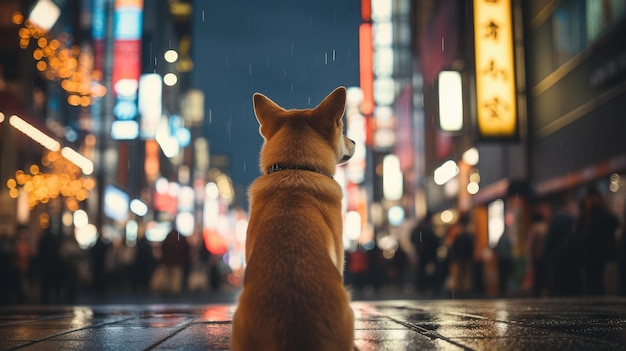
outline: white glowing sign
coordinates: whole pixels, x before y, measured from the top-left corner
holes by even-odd
[[[439,106],[439,118],[440,128],[445,131],[460,131],[463,126],[463,107],[462,84],[462,80],[460,72],[452,71],[442,71],[439,73],[438,84]]]

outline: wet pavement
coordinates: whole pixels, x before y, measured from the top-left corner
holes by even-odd
[[[474,300],[393,300],[352,302],[356,317],[356,345],[359,350],[626,350],[626,298],[603,298]],[[208,304],[160,303],[130,304],[126,303],[70,306],[0,306],[0,350],[228,350],[232,315],[236,306],[232,304]]]

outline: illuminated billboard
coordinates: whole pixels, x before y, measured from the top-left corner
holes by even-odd
[[[516,91],[513,50],[513,33],[511,7],[511,0],[474,0],[474,26],[477,114],[479,136],[484,139],[504,139],[517,137],[518,124],[517,119]]]
[[[116,140],[123,139],[136,139],[139,133],[139,128],[136,118],[138,113],[137,102],[137,96],[141,67],[141,44],[143,0],[115,0],[115,6],[113,29],[114,34],[112,84],[116,99],[113,113],[116,119],[112,124],[112,130],[111,137]],[[112,131],[124,130],[126,133],[117,133]]]
[[[140,136],[144,139],[155,139],[157,131],[162,114],[162,79],[160,75],[155,73],[141,75],[139,82],[138,105],[138,110],[141,116]]]

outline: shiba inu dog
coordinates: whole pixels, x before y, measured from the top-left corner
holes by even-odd
[[[343,117],[346,100],[346,88],[338,87],[314,109],[286,110],[258,92],[253,97],[255,114],[260,124],[260,132],[264,139],[260,155],[260,165],[263,175],[256,179],[249,188],[250,214],[245,251],[247,265],[243,286],[233,320],[231,346],[233,350],[306,350],[325,351],[354,349],[354,315],[350,305],[350,297],[343,284],[344,252],[342,237],[341,188],[333,178],[336,165],[348,160],[354,153],[354,142],[343,135]]]

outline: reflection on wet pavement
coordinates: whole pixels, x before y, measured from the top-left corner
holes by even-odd
[[[460,300],[434,300],[420,301],[398,300],[353,303],[355,314],[355,344],[359,350],[621,350],[626,350],[626,298],[604,298],[580,299]],[[230,304],[214,305],[180,304],[147,305],[106,305],[66,307],[60,306],[21,306],[0,308],[0,350],[24,349],[33,350],[101,349],[108,350],[228,350],[232,316],[236,306]]]

